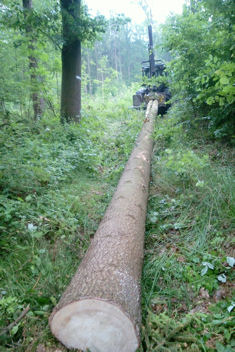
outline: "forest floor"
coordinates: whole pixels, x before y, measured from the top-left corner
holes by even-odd
[[[80,125],[61,126],[57,119],[48,117],[37,123],[23,121],[16,116],[0,131],[2,153],[1,158],[0,233],[1,256],[0,277],[0,330],[16,320],[24,309],[29,305],[30,309],[27,315],[9,330],[0,335],[0,352],[61,352],[67,350],[52,337],[48,327],[48,317],[71,278],[83,256],[111,198],[144,119],[144,113],[129,109],[131,97],[126,95],[104,101],[100,99],[90,101],[83,112],[83,118]],[[145,257],[142,280],[142,342],[139,351],[207,351],[229,352],[234,350],[235,342],[232,338],[235,300],[232,296],[234,256],[234,229],[232,221],[235,217],[233,151],[231,147],[211,140],[207,136],[205,126],[192,124],[190,117],[191,112],[179,105],[173,107],[166,117],[157,119],[154,137],[155,144],[152,162],[152,170],[146,227]]]

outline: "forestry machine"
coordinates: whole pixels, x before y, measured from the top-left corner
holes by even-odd
[[[170,106],[170,104],[165,104],[171,97],[169,90],[163,82],[158,85],[151,85],[143,84],[141,88],[133,96],[133,107],[137,109],[143,108],[145,109],[147,105],[149,100],[157,99],[159,104],[158,113],[162,115],[165,113]],[[148,27],[149,43],[148,47],[149,55],[149,61],[142,61],[142,76],[149,78],[162,76],[166,76],[165,69],[165,65],[163,61],[154,59],[153,44],[152,31],[152,27],[150,24]]]

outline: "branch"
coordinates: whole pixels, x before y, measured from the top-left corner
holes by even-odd
[[[9,331],[23,319],[26,315],[30,309],[30,306],[28,305],[19,316],[15,321],[10,324],[5,328],[4,327],[0,333],[0,337],[1,336],[8,332]]]

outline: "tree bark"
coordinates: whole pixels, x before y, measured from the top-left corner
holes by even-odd
[[[87,53],[87,71],[88,79],[87,88],[87,92],[88,94],[92,94],[91,79],[92,75],[91,77],[91,70],[90,55],[89,50]]]
[[[80,120],[81,100],[81,42],[76,34],[76,30],[77,22],[79,19],[80,14],[81,0],[61,0],[62,21],[63,31],[62,65],[62,79],[61,102],[61,122],[67,121],[66,122],[74,121],[78,122]]]
[[[152,138],[155,116],[157,115],[158,105],[157,101],[150,101],[148,105],[144,125],[120,180],[117,189],[92,241],[86,254],[70,284],[52,313],[50,319],[50,326],[53,334],[68,348],[88,349],[92,352],[134,352],[139,347],[139,329],[141,321],[140,301],[141,297],[140,288],[140,282],[142,269],[145,223],[150,171],[150,163],[153,143]]]
[[[44,109],[45,103],[43,98],[41,94],[40,95],[40,90],[38,86],[41,79],[37,74],[38,64],[37,58],[36,58],[34,53],[35,49],[35,39],[32,34],[33,31],[31,26],[27,24],[26,29],[26,33],[29,38],[29,42],[28,47],[30,53],[28,58],[29,60],[30,79],[31,81],[31,96],[33,107],[34,115],[34,119],[36,120],[42,117],[42,116]],[[23,0],[23,6],[25,13],[25,18],[27,18],[27,14],[29,14],[32,10],[32,0]]]

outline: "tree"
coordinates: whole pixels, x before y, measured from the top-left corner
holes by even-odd
[[[35,54],[35,42],[36,40],[33,34],[33,26],[28,23],[27,25],[27,20],[29,20],[33,9],[32,4],[32,0],[23,0],[24,15],[26,20],[26,34],[28,37],[28,43],[29,57],[28,55],[29,63],[29,67],[31,82],[31,94],[33,106],[34,115],[34,119],[36,120],[41,117],[43,112],[44,106],[44,100],[40,91],[40,77],[37,73],[38,65],[38,61]]]
[[[135,82],[141,77],[141,62],[148,58],[148,44],[146,40],[147,26],[145,25],[135,25],[131,23],[129,18],[127,18],[123,15],[118,15],[109,19],[107,29],[101,40],[96,42],[93,48],[83,48],[82,53],[84,70],[86,70],[86,74],[88,86],[87,92],[95,93],[98,87],[97,82],[100,81],[100,71],[102,68],[103,58],[107,56],[107,66],[109,68],[104,75],[104,78],[112,79],[114,91],[123,84],[129,84]],[[118,77],[113,81],[113,73],[118,71]],[[160,34],[154,42],[159,44],[160,38]]]
[[[78,122],[80,118],[81,102],[81,42],[84,41],[93,42],[97,37],[100,32],[104,32],[106,23],[103,16],[98,16],[93,19],[90,17],[85,6],[81,6],[81,0],[60,0],[62,17],[62,35],[63,39],[62,56],[62,81],[61,104],[61,122],[68,121],[66,122],[74,121]]]
[[[1,68],[0,81],[1,79],[0,98],[1,110],[9,112],[17,110],[23,118],[27,115],[32,116],[32,107],[35,120],[41,117],[44,109],[44,100],[51,109],[50,104],[55,85],[53,68],[59,54],[58,47],[62,40],[59,35],[61,26],[60,9],[55,2],[48,4],[48,0],[42,3],[38,0],[2,0],[0,6],[0,56]]]
[[[234,76],[235,71],[234,54],[234,35],[233,31],[234,23],[234,0],[195,0],[190,2],[190,6],[185,6],[182,15],[177,15],[170,18],[164,28],[164,34],[165,46],[170,52],[173,58],[169,68],[171,76],[171,88],[177,100],[180,97],[186,101],[190,102],[194,110],[194,116],[202,117],[203,121],[208,121],[208,127],[215,137],[224,138],[233,138],[234,124],[234,107],[235,99]]]
[[[78,37],[76,30],[76,26],[78,23],[81,11],[81,0],[61,0],[62,24],[63,30],[62,65],[62,80],[61,103],[61,119],[68,122],[71,120],[78,122],[80,118],[81,102],[81,41]]]
[[[30,91],[30,98],[33,102],[34,115],[36,119],[42,113],[42,90],[48,107],[56,113],[53,104],[53,93],[58,85],[59,79],[54,79],[55,67],[57,72],[60,67],[57,55],[62,54],[62,74],[61,121],[79,121],[81,102],[81,67],[81,42],[92,44],[100,32],[104,32],[106,22],[103,16],[90,17],[86,6],[81,6],[81,0],[42,1],[38,0],[2,0],[0,6],[0,25],[1,29],[0,42],[0,60],[2,64],[2,53],[10,57],[10,81],[9,77],[9,68],[6,64],[0,74],[1,86],[8,86],[9,89],[0,88],[0,107],[3,111],[9,102],[20,105],[21,114],[25,113],[24,108],[30,106],[27,101]],[[24,67],[19,69],[18,61]],[[8,48],[14,52],[10,56]],[[13,90],[13,94],[9,94],[9,90]],[[28,61],[30,68],[26,68]]]

